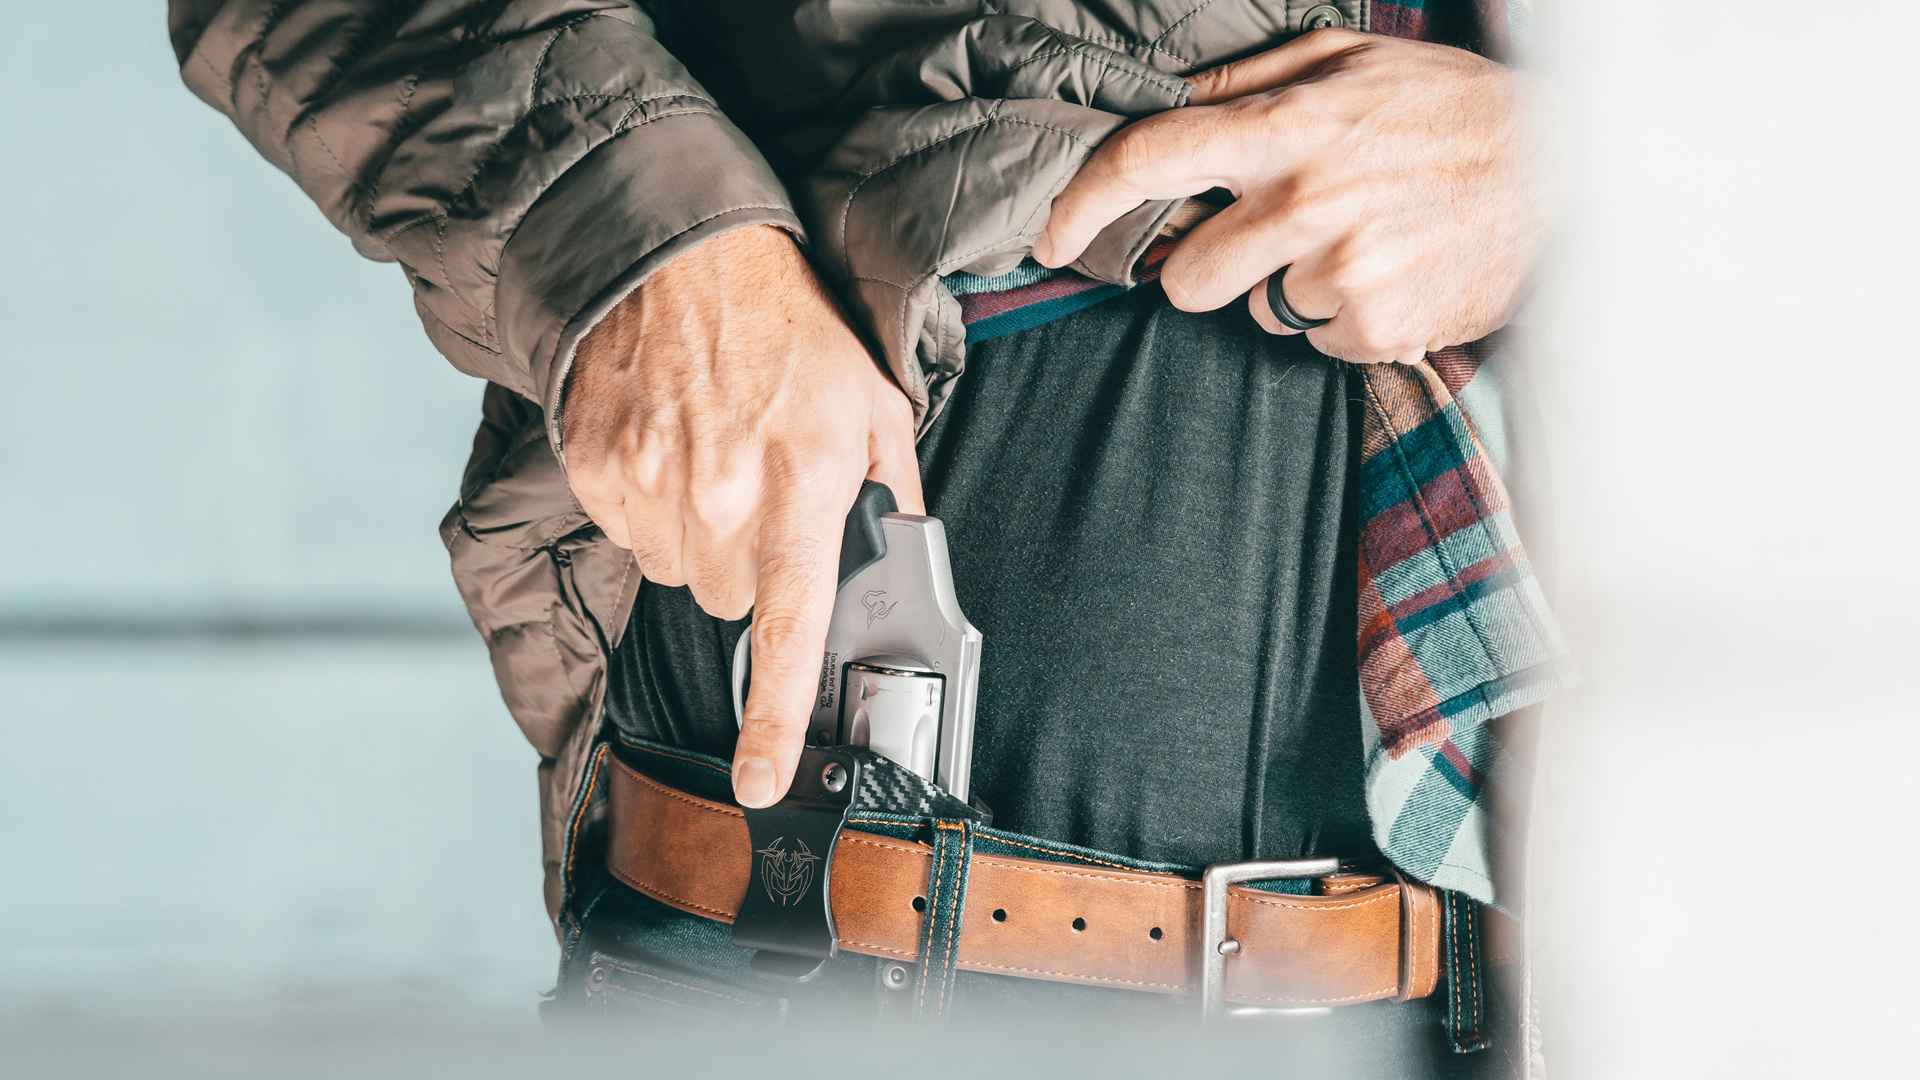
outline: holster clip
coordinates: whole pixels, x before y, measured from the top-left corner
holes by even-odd
[[[734,946],[757,950],[750,963],[755,972],[771,978],[803,982],[813,977],[837,953],[838,941],[829,900],[833,854],[861,781],[862,765],[856,756],[834,748],[804,747],[792,785],[783,801],[763,809],[744,808],[753,852],[750,880],[730,933]]]

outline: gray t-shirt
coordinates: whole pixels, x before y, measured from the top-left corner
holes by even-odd
[[[1239,305],[1198,315],[1172,309],[1159,287],[1144,287],[1073,315],[972,346],[955,396],[919,447],[928,511],[946,524],[960,606],[984,635],[973,783],[999,827],[1153,861],[1199,865],[1240,859],[1375,855],[1364,800],[1356,663],[1356,481],[1360,420],[1347,366],[1316,353],[1302,338],[1265,335]],[[685,590],[644,585],[609,679],[608,714],[620,733],[730,757],[736,732],[728,680],[733,646],[746,624],[706,617]]]

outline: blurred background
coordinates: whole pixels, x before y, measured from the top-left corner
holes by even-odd
[[[460,610],[434,529],[454,493],[481,395],[426,345],[397,268],[360,261],[295,188],[177,82],[158,2],[88,4],[83,46],[63,6],[12,4],[0,12],[0,149],[0,370],[16,410],[0,431],[0,1052],[26,1074],[88,1075],[134,1061],[244,1072],[268,1058],[322,1071],[350,1046],[408,1047],[441,1067],[517,1061],[557,955],[540,903],[532,756],[497,700],[483,648]],[[1885,1065],[1915,1001],[1913,789],[1920,734],[1910,613],[1919,604],[1908,415],[1916,388],[1916,200],[1915,7],[1877,0],[1828,16],[1779,0],[1728,10],[1693,1],[1634,12],[1594,0],[1542,0],[1537,24],[1571,131],[1569,221],[1540,310],[1549,341],[1542,367],[1561,478],[1561,601],[1589,679],[1551,728],[1535,928],[1553,1068],[1572,1076],[1808,1075]]]
[[[0,429],[0,960],[0,1043],[151,1023],[166,1030],[311,1021],[339,1013],[386,1023],[484,1021],[528,1031],[558,954],[541,903],[533,755],[499,702],[483,646],[456,596],[435,526],[453,499],[478,414],[481,384],[452,370],[425,341],[399,268],[360,260],[299,191],[179,83],[160,3],[114,0],[89,7],[83,42],[67,5],[8,4],[0,12],[0,88],[23,106],[0,114],[0,365],[14,413]]]

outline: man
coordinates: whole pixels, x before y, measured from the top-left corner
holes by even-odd
[[[1374,808],[1356,674],[1394,757],[1551,693],[1556,653],[1505,665],[1473,685],[1471,716],[1439,703],[1383,717],[1402,683],[1368,676],[1366,599],[1381,592],[1360,558],[1374,433],[1353,402],[1381,397],[1366,371],[1483,338],[1510,318],[1542,240],[1548,182],[1523,75],[1464,49],[1359,32],[1372,22],[1498,45],[1506,14],[1345,2],[1042,4],[1021,15],[980,4],[629,4],[615,0],[477,0],[428,6],[370,0],[173,0],[171,30],[186,82],[298,181],[365,254],[402,263],[430,337],[457,367],[493,383],[460,500],[444,526],[459,581],[515,717],[541,754],[549,901],[565,941],[562,999],[605,1000],[615,970],[742,1005],[786,1008],[820,989],[770,987],[713,947],[721,916],[598,867],[639,825],[606,807],[608,776],[674,769],[666,757],[714,769],[740,807],[770,807],[790,789],[820,671],[844,516],[863,480],[885,482],[903,509],[947,521],[963,607],[986,634],[975,772],[1002,842],[1098,850],[1140,872],[1253,859],[1400,857]],[[943,1013],[989,963],[937,966],[923,941],[916,975]],[[749,610],[755,674],[736,738],[724,671]],[[1417,889],[1380,872],[1356,879],[1415,926]],[[850,954],[820,987],[895,977]],[[1160,281],[1056,319],[1042,317],[1135,284]],[[1399,984],[1368,995],[1414,998],[1405,959]],[[1481,968],[1447,962],[1452,991]],[[1453,1019],[1456,1048],[1486,1041]]]

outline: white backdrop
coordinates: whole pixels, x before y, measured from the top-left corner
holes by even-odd
[[[1839,1076],[1894,1068],[1917,993],[1905,975],[1920,959],[1904,899],[1918,886],[1911,765],[1920,749],[1920,707],[1913,697],[1916,485],[1909,461],[1916,376],[1919,107],[1912,78],[1920,32],[1915,6],[1880,0],[1831,11],[1771,0],[1724,6],[1692,0],[1649,7],[1540,0],[1549,67],[1564,88],[1573,126],[1574,202],[1557,272],[1558,404],[1571,558],[1580,586],[1567,598],[1590,681],[1558,734],[1549,830],[1542,837],[1548,984],[1559,1004],[1560,1068],[1574,1076]]]

